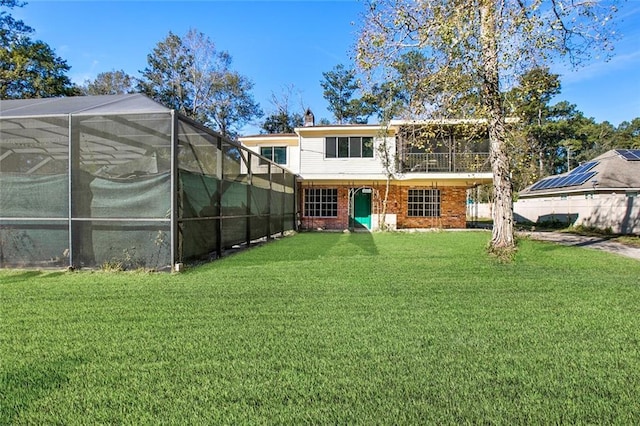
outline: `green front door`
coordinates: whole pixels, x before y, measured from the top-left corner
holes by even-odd
[[[371,192],[365,192],[361,189],[357,191],[354,197],[354,216],[355,228],[362,228],[371,229]]]

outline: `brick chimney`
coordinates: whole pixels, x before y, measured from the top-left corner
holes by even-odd
[[[304,116],[304,127],[310,127],[315,125],[315,119],[313,114],[310,109],[307,109]]]

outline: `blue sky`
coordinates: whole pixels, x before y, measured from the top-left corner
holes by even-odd
[[[146,58],[159,41],[164,40],[170,31],[182,37],[191,27],[209,36],[220,50],[227,50],[233,58],[233,68],[253,81],[255,98],[266,112],[273,108],[270,102],[272,94],[280,95],[287,86],[294,86],[296,94],[292,100],[293,108],[303,104],[313,110],[316,118],[331,118],[320,84],[322,74],[340,63],[351,65],[351,50],[356,41],[358,25],[365,7],[363,2],[356,0],[308,1],[221,1],[217,0],[183,1],[131,1],[127,0],[91,1],[28,0],[27,6],[14,9],[11,13],[36,30],[34,37],[48,43],[71,67],[70,76],[77,84],[95,78],[98,73],[114,70],[122,70],[136,77],[147,66]],[[599,121],[608,121],[615,125],[640,116],[640,0],[630,0],[623,4],[619,14],[619,29],[623,36],[616,46],[615,56],[608,62],[596,60],[575,72],[559,64],[552,66],[552,71],[561,74],[562,93],[555,101],[566,100],[575,104],[585,115]],[[255,127],[249,126],[244,133],[256,133]]]

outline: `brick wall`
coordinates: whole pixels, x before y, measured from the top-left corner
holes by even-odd
[[[348,228],[348,220],[349,216],[348,211],[348,192],[350,187],[344,186],[338,186],[338,204],[337,217],[308,217],[304,216],[304,191],[305,187],[303,187],[301,193],[299,210],[303,216],[301,218],[301,229],[315,229],[343,230]],[[313,188],[336,188],[336,185],[319,186],[314,184]]]
[[[428,186],[390,186],[387,204],[387,213],[397,215],[397,229],[418,228],[466,228],[466,187],[441,187],[441,217],[407,217],[408,189],[432,188]],[[334,185],[320,186],[313,185],[314,188],[338,188],[338,217],[334,218],[301,217],[301,229],[325,229],[340,230],[348,228],[348,196],[349,190],[353,186],[338,186]],[[376,215],[382,213],[385,185],[370,185],[373,189],[372,208],[372,214]],[[300,198],[300,212],[304,212],[304,186]]]
[[[407,212],[408,202],[408,190],[426,188],[423,186],[417,186],[413,187],[400,187],[400,198],[397,225],[398,228],[466,228],[466,187],[439,187],[441,199],[440,217],[409,217]]]

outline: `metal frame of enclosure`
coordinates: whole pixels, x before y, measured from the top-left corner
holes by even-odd
[[[296,177],[288,171],[197,123],[139,94],[0,101],[0,267],[58,267],[91,268],[109,267],[167,270],[181,263],[219,257],[226,249],[293,230],[296,225]]]

